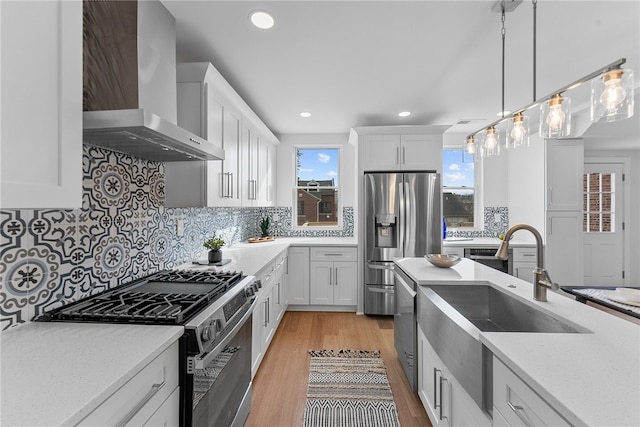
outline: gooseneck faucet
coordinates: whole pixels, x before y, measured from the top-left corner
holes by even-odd
[[[534,272],[534,300],[545,302],[547,301],[547,288],[555,290],[559,289],[559,285],[553,282],[544,268],[543,257],[543,247],[542,238],[539,232],[532,226],[525,224],[517,224],[508,229],[504,236],[503,240],[500,247],[496,253],[495,257],[502,260],[508,259],[508,253],[509,241],[514,232],[523,229],[530,231],[534,236],[536,240],[536,252],[537,266]]]

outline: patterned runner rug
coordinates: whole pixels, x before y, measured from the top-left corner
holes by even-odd
[[[331,350],[309,351],[311,357],[307,396],[303,425],[305,427],[400,427],[396,408],[383,361],[377,351]]]

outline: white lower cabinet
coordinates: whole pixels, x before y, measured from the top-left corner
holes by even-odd
[[[536,267],[537,260],[536,255],[536,248],[513,248],[513,271],[512,275],[514,276],[532,283],[534,276],[534,271]]]
[[[311,249],[309,300],[310,304],[325,305],[357,305],[356,289],[357,281],[357,248],[315,247]]]
[[[493,360],[493,385],[494,425],[507,426],[566,426],[570,425],[560,414],[536,393],[501,361],[494,355]]]
[[[309,287],[310,247],[289,247],[288,252],[288,258],[286,274],[287,292],[287,296],[288,304],[297,305],[309,305]]]
[[[179,419],[178,353],[178,342],[176,341],[140,371],[78,424],[80,426],[137,426],[178,425]]]
[[[256,297],[255,307],[252,318],[252,377],[255,375],[282,318],[287,307],[286,290],[286,283],[284,275],[287,261],[287,251],[285,250],[256,274],[256,279],[261,281],[262,286]]]
[[[478,427],[491,426],[491,419],[476,404],[473,400],[457,381],[446,367],[430,344],[422,330],[418,324],[418,394],[433,426],[473,426]]]

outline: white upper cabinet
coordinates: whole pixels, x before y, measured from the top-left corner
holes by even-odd
[[[442,134],[448,126],[420,126],[398,127],[390,126],[388,127],[367,127],[354,129],[357,134],[363,171],[373,171],[432,170],[442,172]]]
[[[165,206],[173,207],[265,206],[267,198],[266,189],[269,181],[263,177],[262,170],[266,174],[268,166],[262,165],[259,153],[261,143],[276,145],[279,141],[240,97],[219,72],[209,63],[177,63],[178,95],[178,125],[224,148],[226,158],[221,161],[195,162],[173,162],[165,164],[166,184]]]
[[[0,4],[1,57],[0,66],[2,102],[1,110],[0,209],[37,208],[80,208],[82,201],[82,1],[4,2]]]
[[[582,180],[584,164],[584,154],[583,141],[579,139],[571,139],[567,140],[547,140],[546,166],[546,211],[581,211],[583,207],[583,184]]]

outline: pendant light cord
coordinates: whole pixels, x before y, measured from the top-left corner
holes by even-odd
[[[501,32],[502,38],[502,108],[501,110],[502,118],[504,118],[505,110],[505,51],[505,37],[506,33],[505,24],[505,7],[503,1],[502,6],[502,12],[501,16],[502,26]]]
[[[533,8],[533,101],[536,102],[536,59],[537,59],[536,55],[537,51],[536,46],[537,35],[536,31],[537,25],[537,0],[532,0]]]

